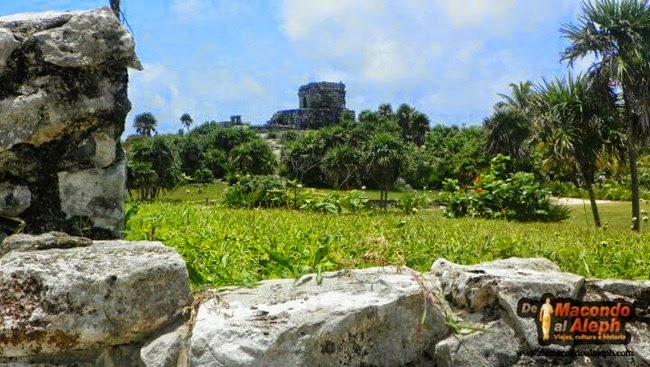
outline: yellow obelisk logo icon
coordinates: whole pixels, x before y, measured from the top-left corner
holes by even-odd
[[[550,298],[547,297],[544,305],[542,305],[540,309],[539,320],[541,322],[542,330],[542,340],[549,340],[550,336],[550,332],[551,326],[552,316],[554,312],[553,308],[550,303],[551,303]]]

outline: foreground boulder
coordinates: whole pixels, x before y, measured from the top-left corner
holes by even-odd
[[[60,234],[50,234],[42,236],[19,235],[7,238],[3,247],[11,250],[0,258],[0,365],[3,361],[75,361],[94,358],[112,347],[138,343],[178,319],[183,308],[188,305],[191,299],[188,277],[184,261],[175,251],[157,242],[95,241],[89,244],[88,240],[66,237]]]
[[[650,282],[588,279],[562,271],[546,259],[508,259],[467,266],[440,259],[434,262],[430,272],[419,273],[407,268],[386,267],[325,273],[320,284],[312,274],[299,279],[266,280],[254,288],[203,289],[190,296],[187,271],[182,259],[174,251],[157,242],[93,241],[54,232],[36,236],[15,234],[0,245],[0,366],[85,366],[181,367],[196,366],[441,366],[650,366]],[[567,331],[567,326],[597,320],[600,328],[614,317],[618,325],[603,333],[585,330]],[[594,313],[615,305],[622,311],[599,318],[569,315],[567,303]],[[543,339],[542,305],[552,305],[550,338]],[[600,336],[585,343],[577,336]],[[619,335],[629,339],[615,341]]]
[[[229,289],[199,307],[191,340],[191,366],[405,366],[423,362],[423,351],[449,334],[442,308],[425,301],[426,291],[419,280],[419,274],[409,269],[398,270],[394,268],[374,268],[347,272],[326,273],[320,286],[312,276],[305,277],[297,284],[288,279],[266,281],[254,289]]]
[[[546,259],[534,259],[511,258],[468,266],[455,264],[443,259],[436,260],[426,277],[439,284],[448,303],[458,316],[457,323],[465,326],[464,332],[453,336],[437,344],[433,353],[438,366],[511,366],[548,366],[555,365],[578,366],[650,366],[650,307],[650,282],[611,280],[590,280],[573,274],[560,271],[559,267]],[[620,320],[621,334],[628,332],[632,335],[629,343],[594,342],[582,344],[575,340],[560,343],[540,344],[541,325],[539,308],[544,302],[543,296],[566,300],[580,306],[582,302],[604,301],[627,302],[635,308],[633,316]],[[558,334],[572,334],[568,330],[579,317],[563,317],[557,314],[558,309],[554,307],[551,328],[566,328],[567,330],[557,330]],[[531,312],[530,317],[522,316],[522,300],[530,300],[538,309]],[[607,316],[588,320],[608,321]]]
[[[24,220],[26,233],[41,233],[53,230],[84,234],[96,239],[120,238],[124,215],[123,201],[126,172],[124,154],[119,142],[131,104],[127,98],[128,68],[142,69],[135,54],[133,39],[108,7],[90,11],[33,13],[0,17],[0,216],[19,217]],[[15,232],[15,228],[4,228],[0,222],[0,235]]]

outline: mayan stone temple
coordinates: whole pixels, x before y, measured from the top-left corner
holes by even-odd
[[[279,126],[294,127],[302,129],[317,128],[334,124],[339,121],[346,114],[352,114],[353,117],[355,112],[346,108],[345,91],[345,83],[326,82],[314,82],[301,86],[298,93],[299,101],[299,108],[295,109],[278,111],[272,117],[267,125],[281,127]]]

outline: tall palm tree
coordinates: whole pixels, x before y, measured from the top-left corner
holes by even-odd
[[[484,119],[483,125],[487,133],[487,152],[495,155],[500,153],[519,160],[524,159],[528,154],[528,146],[527,142],[531,134],[529,119],[524,114],[518,110],[512,109],[501,109],[495,111],[492,116]]]
[[[135,127],[136,131],[139,135],[150,136],[156,131],[157,121],[153,114],[148,112],[137,115],[135,118],[133,126]]]
[[[394,113],[392,107],[389,103],[382,103],[384,104],[380,104],[377,111],[377,115],[381,118],[387,119],[391,119],[394,117]]]
[[[570,73],[566,80],[545,81],[537,86],[532,102],[536,125],[535,138],[541,145],[545,159],[543,163],[548,166],[568,166],[574,173],[582,176],[585,189],[588,191],[595,224],[600,227],[600,219],[593,189],[593,185],[599,157],[607,150],[618,145],[616,141],[610,141],[611,133],[619,128],[616,107],[616,96],[610,88],[607,97],[602,92],[602,85],[586,76],[580,75],[573,79]]]
[[[498,94],[503,100],[496,103],[494,107],[496,111],[514,110],[526,114],[530,104],[530,98],[532,94],[532,88],[533,84],[529,80],[524,82],[519,82],[518,84],[512,83],[509,84],[512,92],[510,96],[500,93]]]
[[[363,159],[367,174],[369,179],[375,182],[380,189],[380,199],[385,209],[386,207],[388,192],[407,167],[407,147],[400,138],[391,134],[384,132],[380,132],[372,135],[363,148]]]
[[[193,122],[192,116],[187,113],[184,113],[180,118],[180,120],[183,126],[187,129],[187,130],[189,134],[189,130],[190,126]]]
[[[402,130],[402,137],[406,140],[411,141],[419,146],[423,145],[426,134],[430,129],[430,121],[427,115],[404,103],[399,106],[398,107],[394,114],[398,124]]]
[[[571,41],[571,45],[564,51],[562,59],[570,64],[588,55],[595,56],[596,61],[592,69],[605,76],[620,90],[624,106],[623,115],[627,124],[627,145],[632,185],[632,216],[637,219],[632,227],[636,231],[640,230],[639,184],[637,166],[638,143],[643,139],[647,139],[650,131],[650,3],[645,0],[597,0],[593,2],[583,2],[581,14],[577,24],[569,24],[562,27],[561,32]]]

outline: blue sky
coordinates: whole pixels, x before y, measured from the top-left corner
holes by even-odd
[[[492,106],[499,100],[497,93],[509,93],[508,83],[529,80],[540,83],[542,77],[551,78],[567,75],[568,66],[559,62],[561,52],[568,44],[559,34],[560,25],[577,20],[579,0],[259,0],[255,1],[223,0],[122,0],[122,7],[135,38],[137,52],[145,68],[141,71],[130,70],[129,96],[134,107],[127,118],[127,134],[133,132],[132,123],[135,114],[150,111],[157,117],[161,132],[176,132],[180,127],[179,116],[185,112],[190,113],[197,124],[209,120],[227,120],[231,114],[241,114],[244,120],[258,124],[266,122],[276,110],[298,107],[297,88],[310,81],[343,81],[346,85],[348,107],[355,110],[374,109],[381,103],[407,103],[426,113],[434,124],[478,124],[492,112]],[[91,9],[109,4],[107,0],[47,0],[15,1],[1,0],[0,15],[34,11]],[[590,60],[584,60],[575,69],[584,71]]]

